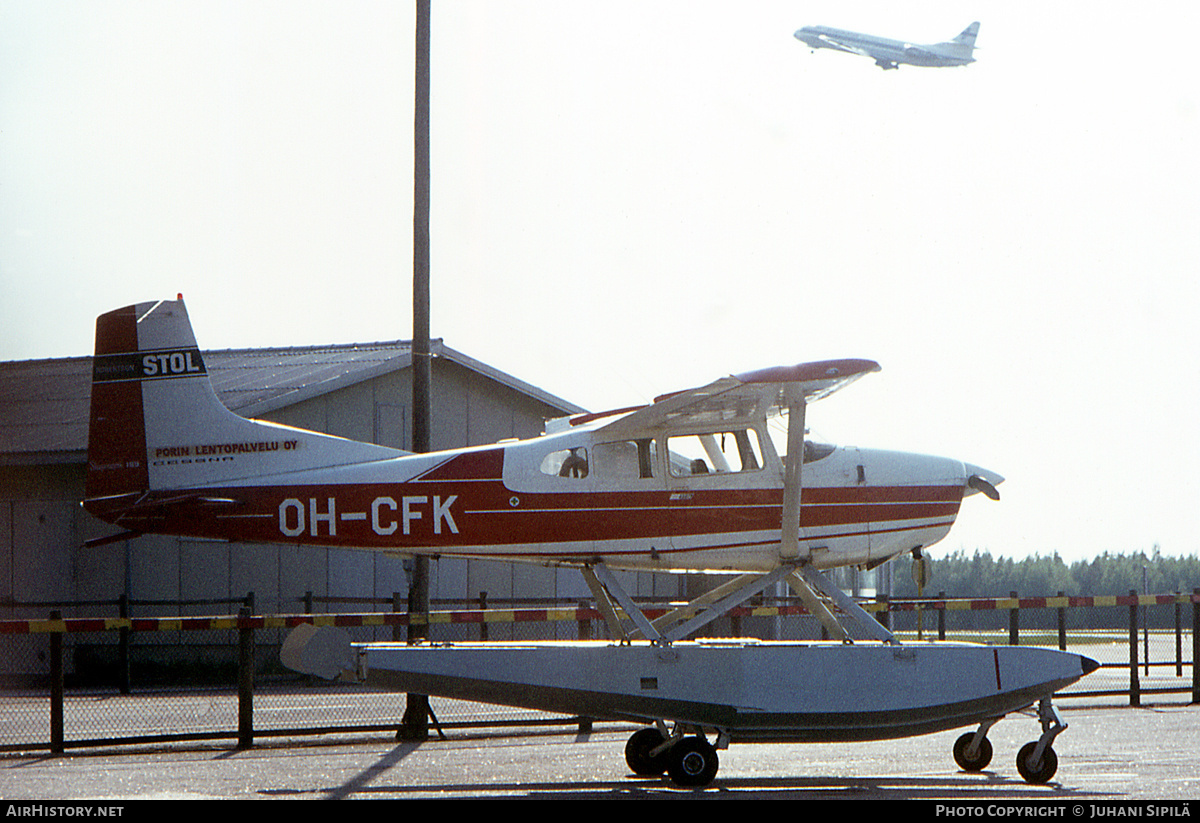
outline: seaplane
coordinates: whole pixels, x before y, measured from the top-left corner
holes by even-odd
[[[124,531],[102,540],[154,533],[245,541],[350,547],[415,556],[465,557],[575,567],[585,578],[608,629],[608,640],[516,643],[354,643],[337,628],[299,625],[284,642],[280,659],[296,671],[418,694],[465,699],[643,725],[624,748],[630,771],[694,788],[711,784],[730,742],[866,741],[969,728],[953,747],[954,760],[966,771],[982,771],[992,760],[987,731],[1004,716],[1020,712],[1036,716],[1042,733],[1018,752],[1016,769],[1030,783],[1046,783],[1058,768],[1052,742],[1066,728],[1051,696],[1098,667],[1090,658],[1050,649],[941,642],[902,642],[823,573],[839,566],[873,567],[905,553],[917,556],[948,533],[966,496],[997,498],[1001,475],[959,460],[820,443],[805,436],[806,406],[881,368],[872,360],[850,359],[803,363],[725,376],[705,386],[664,395],[643,406],[552,420],[539,438],[420,454],[236,416],[215,395],[181,298],[122,307],[97,318],[85,510]],[[824,627],[827,640],[704,639],[705,626],[778,583],[791,588]],[[621,571],[727,571],[731,579],[692,601],[661,613],[639,607],[617,574]],[[786,444],[778,450],[767,427],[786,423]]]

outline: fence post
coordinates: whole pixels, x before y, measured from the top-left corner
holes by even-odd
[[[1129,590],[1131,601],[1129,608],[1129,656],[1130,678],[1130,706],[1140,706],[1140,683],[1138,673],[1138,646],[1137,642],[1138,622],[1138,599],[1136,590]]]
[[[250,748],[253,744],[253,699],[254,677],[254,630],[247,625],[242,625],[243,620],[248,621],[252,611],[247,607],[242,607],[239,611],[239,660],[238,667],[239,675],[238,692],[239,696],[238,707],[238,749]]]
[[[489,628],[486,619],[486,614],[480,624],[480,641],[485,642],[489,640]],[[480,591],[478,600],[479,604],[479,609],[483,611],[487,610],[487,591]]]
[[[130,629],[123,627],[119,630],[118,657],[118,665],[119,693],[127,695],[131,693],[130,662]],[[125,619],[129,617],[128,597],[127,593],[120,593],[118,600],[119,617]]]
[[[590,640],[592,636],[592,627],[591,620],[578,620],[578,636],[580,640]],[[578,730],[580,734],[590,734],[593,730],[593,719],[588,717],[580,716],[578,719]],[[582,610],[589,607],[587,601],[580,601],[577,609]]]
[[[392,613],[400,613],[406,611],[406,600],[402,598],[400,592],[394,591],[392,597]],[[400,623],[398,622],[392,624],[392,642],[405,642],[407,639],[407,629],[401,627]]]
[[[1061,652],[1066,650],[1066,608],[1061,606],[1057,610],[1058,636],[1058,647]],[[1058,597],[1061,598],[1065,597],[1065,592],[1059,590]]]
[[[888,594],[877,595],[877,600],[883,604],[883,609],[877,614],[877,619],[884,628],[890,631],[891,627],[890,610],[890,600]],[[825,629],[823,623],[821,628]],[[823,634],[823,639],[826,637]]]
[[[1009,622],[1009,645],[1015,646],[1019,644],[1018,614],[1019,608],[1019,602],[1010,609]],[[1018,593],[1015,591],[1010,591],[1010,597],[1014,600],[1018,600]]]
[[[1192,608],[1192,691],[1192,704],[1200,703],[1200,664],[1200,626],[1200,587],[1193,589]]]
[[[946,638],[945,636],[946,630],[946,595],[945,591],[939,591],[938,598],[941,602],[941,607],[938,611],[938,639],[943,642]]]
[[[577,621],[578,627],[578,640],[590,640],[592,637],[592,622],[590,618],[585,620],[581,619]],[[589,602],[580,600],[577,605],[579,612],[590,608]]]
[[[430,638],[429,612],[430,604],[429,595],[428,558],[423,556],[415,556],[412,562],[413,571],[409,576],[409,589],[407,599],[408,622],[407,641],[410,645]],[[413,742],[422,742],[428,739],[430,708],[428,695],[408,692],[406,696],[406,707],[401,719],[401,724],[395,739]],[[414,618],[422,621],[414,624]]]
[[[1176,677],[1182,677],[1182,628],[1181,609],[1182,591],[1177,591],[1174,607],[1176,658]]]
[[[63,647],[63,633],[58,631],[50,631],[50,674],[51,680],[50,719],[51,753],[60,754],[64,752],[64,686]],[[53,610],[50,614],[51,621],[62,621],[61,611]]]
[[[1145,676],[1149,677],[1150,673],[1150,660],[1148,636],[1149,618],[1148,605],[1141,606],[1141,627],[1143,642],[1143,666]],[[1143,567],[1143,573],[1145,576],[1145,567]]]

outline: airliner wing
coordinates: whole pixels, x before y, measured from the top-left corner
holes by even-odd
[[[725,377],[705,386],[658,397],[653,404],[634,410],[597,430],[603,434],[625,439],[696,425],[752,419],[763,416],[776,404],[786,404],[784,393],[802,393],[806,402],[823,398],[866,374],[881,370],[876,361],[845,359],[814,362],[766,369]]]
[[[860,46],[847,41],[836,38],[826,34],[820,34],[819,39],[826,43],[831,48],[870,57],[874,56],[867,50]]]

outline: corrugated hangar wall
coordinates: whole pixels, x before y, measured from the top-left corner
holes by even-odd
[[[149,535],[93,548],[83,548],[83,541],[113,533],[113,527],[95,520],[81,509],[85,469],[78,455],[52,456],[32,466],[0,463],[0,597],[21,601],[111,601],[125,591],[134,600],[178,600],[240,598],[253,590],[259,613],[301,611],[299,599],[305,594],[351,597],[405,595],[409,584],[403,560],[380,553],[274,544],[239,544]],[[579,409],[555,407],[542,397],[441,356],[434,359],[434,448],[487,444],[506,437],[531,437],[541,432],[545,419]],[[308,392],[307,399],[256,416],[282,423],[403,448],[409,445],[410,370],[402,368],[323,392]],[[577,571],[479,561],[443,560],[432,564],[431,596],[434,600],[475,598],[485,590],[490,600],[532,596],[582,598],[591,596]],[[137,614],[154,615],[225,612],[226,607],[139,606]],[[45,608],[4,612],[6,617],[46,617]],[[656,583],[648,577],[631,587],[651,593]],[[102,614],[110,610],[84,607],[81,613]]]
[[[542,430],[545,419],[566,413],[538,400],[503,386],[454,362],[436,357],[434,367],[432,446],[435,450],[482,445],[513,437],[524,438],[537,436]],[[358,440],[404,449],[411,449],[411,371],[406,368],[302,401],[265,416],[272,421]]]

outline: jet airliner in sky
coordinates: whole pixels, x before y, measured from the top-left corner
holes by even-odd
[[[896,69],[901,64],[936,67],[965,65],[974,62],[973,53],[975,40],[979,29],[979,22],[973,22],[952,40],[936,44],[920,45],[822,26],[803,27],[794,33],[795,37],[813,49],[826,48],[872,57],[882,69]]]

